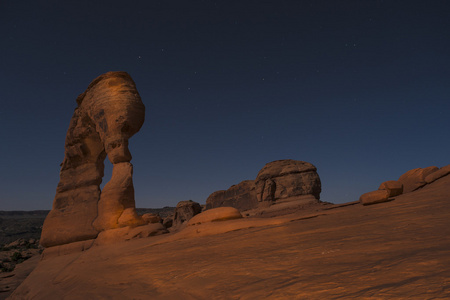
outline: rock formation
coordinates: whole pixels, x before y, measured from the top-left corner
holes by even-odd
[[[441,168],[440,169],[434,166],[413,169],[408,171],[399,177],[398,181],[387,181],[382,183],[377,191],[369,192],[360,196],[359,201],[364,205],[386,202],[392,200],[394,197],[417,190],[441,178],[450,174],[450,164]]]
[[[447,165],[426,176],[425,179],[426,183],[428,184],[433,182],[438,179],[448,175],[449,173],[450,175],[450,165]]]
[[[223,221],[242,218],[241,213],[236,208],[230,207],[220,207],[218,208],[211,209],[196,215],[189,220],[188,226],[211,222]]]
[[[228,189],[214,192],[206,199],[206,209],[210,209],[220,207],[233,207],[241,211],[259,210],[251,213],[267,213],[267,207],[276,204],[277,208],[281,209],[280,214],[289,213],[287,212],[300,209],[305,205],[316,204],[320,202],[321,182],[315,166],[307,162],[293,160],[292,159],[274,161],[267,164],[260,170],[255,180],[246,180],[232,186]],[[287,204],[280,205],[283,202],[291,202]]]
[[[158,214],[152,213],[147,213],[142,215],[142,219],[148,224],[158,223],[162,223],[162,219],[161,218]]]
[[[124,72],[109,72],[96,78],[76,100],[78,105],[71,119],[65,142],[65,154],[60,173],[60,178],[52,208],[44,223],[41,240],[43,246],[48,247],[96,238],[100,231],[131,225],[139,225],[145,223],[135,212],[134,192],[132,180],[132,174],[131,155],[128,148],[128,141],[131,136],[138,132],[144,122],[145,108],[130,76]],[[101,193],[99,186],[102,181],[104,170],[104,160],[107,155],[113,166],[113,174],[110,182],[106,184]]]
[[[229,189],[217,191],[213,193],[207,198],[206,203],[206,209],[210,209],[220,207],[233,207],[241,211],[243,211],[255,208],[258,204],[256,197],[255,183],[254,180],[246,180],[230,187]]]
[[[367,205],[385,202],[389,201],[389,197],[390,193],[389,190],[383,189],[379,189],[381,190],[378,190],[366,193],[360,196],[359,200],[363,205]]]
[[[320,199],[321,185],[320,179],[316,171],[316,167],[308,162],[291,160],[282,160],[274,161],[265,165],[259,172],[255,181],[256,189],[256,194],[258,202],[270,202],[307,195],[313,195],[317,200]]]
[[[200,213],[201,213],[202,209],[202,208],[199,203],[190,200],[186,201],[180,201],[177,205],[174,213],[173,222],[173,227],[175,228],[179,227],[183,224],[190,220],[191,218]]]
[[[430,166],[432,167],[423,168],[419,168],[413,169],[405,173],[399,177],[398,181],[402,183],[403,185],[403,192],[406,193],[411,192],[427,184],[425,178],[429,175],[440,169],[434,166]]]
[[[401,182],[397,181],[385,181],[380,185],[379,190],[387,190],[388,192],[388,197],[394,197],[399,195],[403,193],[403,185]]]

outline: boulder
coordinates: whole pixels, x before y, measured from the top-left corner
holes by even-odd
[[[398,181],[402,183],[403,185],[403,193],[406,193],[411,192],[420,188],[427,184],[425,178],[429,175],[439,170],[437,167],[433,166],[425,168],[418,168],[410,170],[399,177]]]
[[[450,165],[447,165],[434,172],[433,172],[425,177],[426,184],[431,183],[438,179],[448,175],[449,173],[450,175]]]
[[[387,190],[376,190],[378,191],[374,191],[366,193],[360,196],[359,200],[363,205],[367,205],[380,203],[389,201],[389,196],[390,192]]]
[[[72,117],[66,137],[64,162],[61,164],[60,181],[57,187],[52,209],[44,222],[41,239],[41,244],[45,247],[61,245],[95,238],[100,231],[108,229],[142,223],[135,213],[134,194],[132,179],[131,155],[128,148],[128,141],[141,127],[144,121],[145,108],[130,76],[124,72],[108,72],[95,79],[88,87],[86,91],[77,98],[77,107]],[[113,179],[106,185],[102,194],[99,187],[104,173],[104,160],[107,155],[113,166]],[[122,216],[125,210],[127,215]]]
[[[321,182],[315,166],[307,162],[287,159],[288,160],[280,160],[268,163],[259,172],[255,181],[256,191],[256,197],[259,202],[273,202],[282,199],[294,198],[306,195],[313,195],[317,200],[320,199],[321,186]]]
[[[202,208],[199,203],[189,200],[187,201],[182,201],[178,203],[174,212],[173,223],[172,227],[176,228],[187,222],[194,216],[202,212]]]
[[[380,185],[379,190],[386,190],[389,192],[389,196],[387,197],[394,197],[402,194],[403,192],[403,185],[401,182],[397,181],[385,181]]]
[[[168,217],[164,218],[162,223],[165,228],[171,228],[173,225],[173,215],[169,216],[166,216]]]
[[[152,213],[147,213],[143,215],[142,214],[142,219],[148,224],[158,223],[162,223],[162,219],[161,218],[158,214]]]
[[[214,208],[203,212],[191,218],[188,223],[188,226],[192,225],[196,225],[209,222],[224,221],[234,219],[242,218],[241,213],[236,208],[232,207],[220,207],[218,208]]]
[[[229,189],[217,191],[213,193],[207,198],[206,203],[206,209],[210,209],[220,207],[233,207],[241,211],[249,210],[254,208],[259,204],[256,198],[255,183],[253,180],[246,180],[230,187]]]

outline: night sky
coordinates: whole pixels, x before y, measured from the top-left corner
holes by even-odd
[[[190,199],[203,204],[212,192],[254,177],[267,162],[287,158],[306,161],[315,165],[322,182],[321,200],[337,203],[357,200],[362,193],[377,189],[381,182],[396,179],[407,170],[434,165],[441,167],[450,163],[448,131],[450,127],[450,1],[277,0],[203,1],[26,1],[0,1],[1,54],[0,59],[0,210],[50,209],[59,179],[59,168],[64,156],[64,139],[78,97],[95,77],[108,71],[126,71],[131,75],[146,107],[146,120],[141,130],[130,140],[137,207],[175,206],[178,201]],[[111,177],[109,165],[103,182]]]

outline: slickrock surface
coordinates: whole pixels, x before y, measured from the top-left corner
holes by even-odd
[[[241,213],[236,208],[230,207],[220,207],[218,208],[210,209],[195,216],[189,220],[188,225],[196,225],[209,222],[215,222],[242,218]]]
[[[246,218],[188,226],[178,233],[151,237],[105,246],[94,246],[86,251],[42,260],[38,266],[13,294],[12,299],[250,299],[450,299],[450,176],[444,176],[416,191],[397,196],[394,201],[365,206],[355,202],[344,205],[329,206],[322,210],[316,208],[293,215],[275,218]]]
[[[132,179],[131,155],[128,148],[128,139],[140,129],[144,121],[145,109],[134,83],[130,76],[124,72],[108,72],[95,79],[89,86],[86,91],[77,98],[77,107],[70,122],[65,143],[65,154],[60,173],[60,179],[52,208],[44,223],[41,239],[41,244],[46,247],[61,245],[95,238],[100,231],[130,225],[137,225],[145,223],[135,214],[134,193]],[[102,181],[104,166],[104,160],[107,155],[113,166],[113,178],[105,187],[100,197],[100,185]]]

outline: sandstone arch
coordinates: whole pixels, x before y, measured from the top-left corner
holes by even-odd
[[[140,225],[145,222],[135,213],[134,189],[132,179],[132,173],[131,154],[128,148],[128,141],[143,125],[145,114],[145,108],[132,78],[125,72],[108,72],[96,78],[88,87],[86,91],[77,98],[77,107],[71,119],[65,142],[65,156],[61,167],[60,178],[52,208],[44,223],[41,239],[41,243],[45,248],[95,238],[100,231],[131,225]],[[104,173],[104,161],[107,155],[113,166],[112,179],[100,190],[100,186]]]

